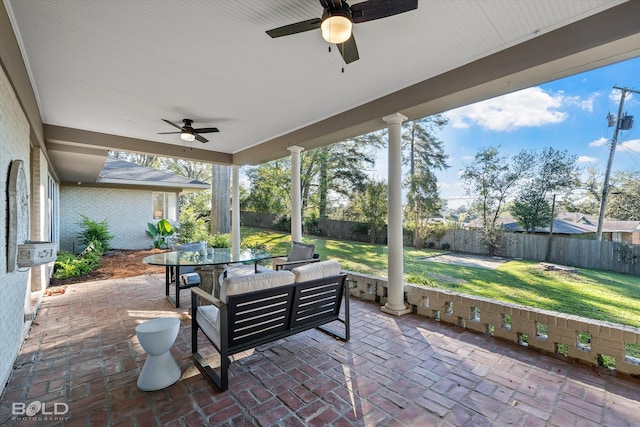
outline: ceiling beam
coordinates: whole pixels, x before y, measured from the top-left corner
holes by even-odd
[[[131,152],[183,159],[201,162],[231,165],[233,155],[226,153],[157,142],[84,130],[51,125],[45,125],[44,130],[48,150],[59,149],[60,145],[73,146],[83,149],[103,149],[117,151]]]

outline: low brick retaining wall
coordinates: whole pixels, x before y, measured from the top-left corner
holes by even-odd
[[[640,328],[600,321],[562,313],[511,304],[479,297],[475,297],[453,292],[409,284],[405,284],[405,301],[411,305],[414,313],[432,319],[515,342],[527,347],[597,365],[602,356],[606,361],[615,358],[615,371],[640,377],[640,359],[626,354],[626,344],[640,345]],[[385,304],[387,300],[387,280],[377,277],[348,272],[350,295],[365,300]]]

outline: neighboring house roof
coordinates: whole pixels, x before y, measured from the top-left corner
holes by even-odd
[[[129,186],[162,187],[173,187],[183,192],[191,192],[198,191],[210,188],[210,184],[201,181],[195,180],[152,168],[117,159],[107,158],[103,168],[96,181],[97,184],[113,184]]]
[[[606,221],[603,225],[604,231],[609,232],[635,232],[640,231],[640,221]]]
[[[597,218],[585,214],[572,212],[560,212],[557,217],[553,219],[553,230],[554,234],[574,234],[596,233],[597,229]],[[636,232],[640,231],[640,221],[604,221],[603,226],[603,232]],[[506,230],[516,232],[523,232],[525,231],[510,214],[504,214],[499,217],[497,222]],[[469,229],[479,229],[483,228],[481,219],[475,219],[469,223]],[[536,227],[535,233],[549,233],[549,227]]]

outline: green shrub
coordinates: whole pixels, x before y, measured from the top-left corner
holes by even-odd
[[[166,219],[162,219],[156,224],[148,223],[147,225],[148,229],[146,231],[147,235],[153,238],[155,248],[166,248],[168,244],[168,240],[167,238],[175,233],[175,229],[171,225]]]
[[[274,230],[289,232],[291,231],[291,218],[285,215],[283,215],[278,218],[276,222],[273,226]]]
[[[87,216],[81,215],[82,219],[79,225],[80,225],[82,229],[78,234],[81,244],[86,248],[93,244],[93,251],[99,255],[104,253],[110,249],[109,241],[114,237],[109,231],[108,223],[104,220],[100,222],[90,220]]]
[[[231,234],[227,233],[218,233],[212,236],[208,236],[205,240],[208,246],[215,248],[231,248]]]
[[[52,277],[58,279],[78,276],[89,273],[101,266],[101,260],[100,255],[93,251],[87,253],[82,257],[78,257],[69,252],[63,251],[59,251],[54,266],[54,271]]]
[[[441,245],[441,249],[444,250],[449,250],[451,246],[449,243],[442,243]]]

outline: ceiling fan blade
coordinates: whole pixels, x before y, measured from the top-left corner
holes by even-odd
[[[370,0],[352,5],[350,8],[352,15],[353,22],[358,23],[370,21],[395,15],[417,9],[418,7],[418,0]]]
[[[199,133],[204,133],[219,132],[219,129],[215,127],[209,127],[207,128],[199,128],[193,129],[194,132]]]
[[[320,28],[321,22],[321,18],[316,18],[304,21],[280,27],[266,31],[269,36],[273,38],[281,37],[308,31]]]
[[[164,119],[161,119],[165,122],[179,129],[182,129],[182,126],[180,126],[168,120]]]
[[[161,133],[156,133],[159,134],[179,134],[182,132],[159,132]]]
[[[196,133],[194,133],[195,139],[203,143],[210,142],[207,139],[201,136]]]
[[[355,39],[353,33],[350,38],[345,42],[341,44],[337,45],[338,51],[339,50],[346,64],[353,62],[359,59],[358,51]]]

